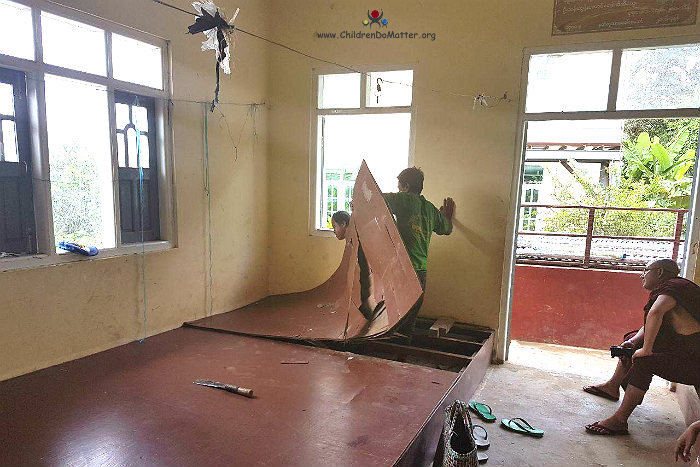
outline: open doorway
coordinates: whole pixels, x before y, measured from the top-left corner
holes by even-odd
[[[622,341],[622,335],[639,326],[642,309],[649,294],[642,288],[639,273],[649,261],[665,258],[683,261],[696,159],[699,119],[659,119],[538,121],[529,123],[527,128],[517,237],[511,325],[511,340],[561,345],[603,350]]]
[[[700,44],[655,43],[601,44],[596,50],[526,51],[521,96],[519,146],[513,180],[510,233],[506,246],[500,333],[496,351],[498,360],[507,360],[511,339],[602,349],[621,341],[622,334],[638,326],[647,294],[641,286],[638,272],[649,260],[670,257],[680,262],[685,277],[694,278],[696,252],[687,246],[698,238],[698,223],[694,213],[696,204],[698,128],[700,100]]]

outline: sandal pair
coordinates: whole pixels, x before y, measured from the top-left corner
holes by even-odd
[[[505,418],[501,419],[501,424],[508,429],[515,432],[539,438],[544,435],[544,431],[533,427],[525,419],[518,417],[517,418],[509,419]],[[493,414],[493,412],[490,406],[486,404],[474,401],[470,401],[468,405],[469,409],[473,411],[478,416],[483,420],[487,422],[494,422],[498,419]]]

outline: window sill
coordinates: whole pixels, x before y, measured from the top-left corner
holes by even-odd
[[[309,235],[318,237],[335,238],[335,234],[334,234],[333,230],[317,229],[313,229],[309,231]]]
[[[0,272],[24,269],[31,269],[69,263],[98,260],[108,258],[138,254],[144,252],[149,253],[163,251],[175,248],[169,241],[156,241],[143,244],[132,244],[115,248],[100,250],[99,254],[91,257],[69,252],[53,254],[39,254],[15,257],[4,258],[0,259]]]

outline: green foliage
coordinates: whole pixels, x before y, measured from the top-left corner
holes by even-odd
[[[673,183],[682,182],[690,168],[694,165],[695,149],[683,149],[689,141],[691,129],[688,125],[680,128],[673,138],[666,145],[662,144],[660,139],[657,135],[652,139],[647,132],[641,132],[635,140],[624,140],[622,151],[625,162],[625,177],[634,181],[642,181],[649,184],[656,178]]]
[[[609,178],[615,182],[605,186],[588,179],[578,171],[574,171],[572,180],[566,183],[554,178],[554,196],[560,204],[573,205],[688,209],[692,187],[691,173],[694,165],[698,126],[698,121],[686,119],[681,126],[678,120],[664,120],[666,127],[672,129],[668,132],[652,138],[647,131],[639,131],[634,138],[625,140],[622,147],[624,163],[621,170],[611,169]],[[677,218],[676,213],[608,210],[596,210],[593,234],[602,235],[674,237]],[[544,220],[544,230],[557,232],[586,233],[589,213],[583,209],[556,210]]]
[[[658,136],[661,144],[667,147],[678,133],[681,128],[687,127],[690,132],[688,139],[679,152],[685,152],[696,148],[700,126],[700,119],[684,118],[680,119],[633,119],[624,121],[623,128],[623,140],[628,141],[636,141],[642,131],[652,135]]]
[[[658,206],[657,201],[667,196],[667,190],[657,177],[650,183],[634,181],[622,177],[619,184],[603,186],[585,178],[581,173],[575,171],[572,182],[564,183],[555,179],[554,195],[560,204],[571,205],[630,207],[673,207],[671,206]],[[648,212],[642,211],[596,210],[593,232],[598,235],[673,237],[677,220],[675,212]],[[588,224],[589,211],[584,209],[557,209],[551,211],[552,215],[544,219],[544,230],[553,232],[586,233]],[[613,169],[611,178],[618,176]],[[580,188],[583,188],[583,195],[579,194]]]
[[[52,150],[51,157],[51,185],[54,228],[56,244],[60,241],[72,241],[84,244],[100,244],[101,232],[100,205],[100,196],[98,182],[98,173],[90,153],[84,148],[74,145]]]

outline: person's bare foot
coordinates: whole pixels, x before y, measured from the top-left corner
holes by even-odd
[[[620,393],[619,387],[612,387],[605,384],[586,386],[583,388],[584,392],[608,399],[616,401],[619,399]]]

